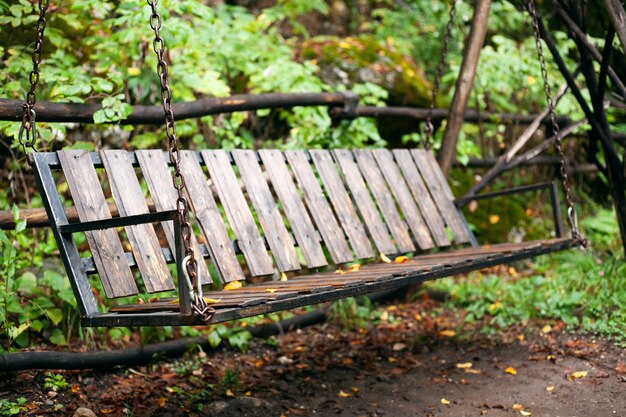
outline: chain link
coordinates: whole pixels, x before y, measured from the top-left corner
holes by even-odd
[[[427,150],[430,148],[432,136],[434,129],[432,118],[434,109],[436,102],[436,98],[439,91],[441,80],[445,66],[447,54],[448,54],[449,44],[456,14],[456,10],[457,2],[454,0],[449,11],[449,18],[447,23],[441,51],[434,81],[433,87],[431,91],[431,98],[426,118],[424,130],[425,136],[423,147]]]
[[[559,160],[561,178],[565,194],[568,223],[571,229],[572,238],[586,246],[587,242],[585,238],[579,232],[577,217],[574,205],[574,199],[571,184],[567,170],[565,155],[562,146],[562,137],[556,116],[555,106],[551,91],[542,43],[538,14],[535,7],[534,0],[526,0],[526,5],[531,16],[532,21],[537,52],[541,69],[541,74],[543,81],[544,92],[546,97],[553,134],[555,138],[555,146]]]
[[[192,310],[202,321],[209,322],[215,310],[207,304],[202,295],[202,282],[198,274],[197,261],[192,244],[193,231],[189,222],[190,205],[185,196],[187,189],[184,177],[180,167],[181,157],[178,145],[171,100],[172,96],[169,81],[168,67],[165,57],[165,42],[160,33],[162,26],[162,18],[157,10],[158,0],[146,0],[151,9],[151,13],[149,22],[155,36],[152,43],[158,62],[156,67],[161,89],[160,96],[165,118],[166,133],[168,140],[169,158],[175,170],[172,177],[173,185],[177,191],[176,206],[179,214],[181,235],[184,247],[185,257],[182,261],[187,275],[191,293]]]
[[[49,5],[49,0],[39,0],[38,7],[39,11],[39,15],[36,26],[35,45],[31,56],[33,68],[28,77],[30,85],[29,91],[26,94],[25,101],[22,106],[23,112],[21,125],[18,137],[19,142],[25,155],[29,147],[34,152],[37,138],[36,125],[36,114],[34,108],[37,100],[36,93],[36,89],[40,79],[39,66],[42,60],[44,35],[47,23],[45,15]]]

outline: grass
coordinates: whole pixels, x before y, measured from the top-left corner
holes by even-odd
[[[586,234],[592,242],[592,249],[576,249],[538,258],[530,268],[520,273],[514,268],[505,273],[495,274],[475,273],[463,278],[449,278],[430,283],[429,287],[448,292],[451,296],[447,302],[447,308],[462,308],[467,312],[466,321],[472,321],[487,318],[490,326],[484,331],[492,331],[534,319],[563,321],[569,329],[607,337],[618,345],[625,348],[626,344],[626,268],[619,244],[615,240],[618,233],[616,223],[607,222],[605,217],[610,216],[609,212],[598,214],[584,223]]]

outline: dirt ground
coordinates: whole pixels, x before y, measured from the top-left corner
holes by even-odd
[[[412,303],[383,307],[381,320],[365,329],[348,331],[335,321],[286,334],[267,341],[255,340],[246,354],[226,349],[208,353],[195,353],[182,360],[107,372],[63,372],[68,386],[55,395],[44,388],[44,373],[24,372],[0,382],[0,399],[15,401],[20,395],[26,399],[24,415],[73,415],[78,407],[87,407],[99,416],[298,416],[433,416],[441,417],[486,416],[595,417],[626,416],[626,354],[609,342],[566,333],[560,323],[531,323],[488,335],[484,333],[484,323],[470,325],[463,323],[463,313],[437,310],[437,304],[429,299]]]

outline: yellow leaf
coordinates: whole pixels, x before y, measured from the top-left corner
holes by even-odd
[[[243,287],[243,284],[239,281],[233,281],[226,284],[223,289],[226,290],[233,290],[238,289]]]
[[[493,215],[489,215],[489,222],[492,226],[493,225],[497,224],[500,220],[500,216],[496,214],[491,214]]]
[[[280,277],[280,281],[288,281],[288,279],[287,275],[283,272],[281,272]]]
[[[457,333],[453,330],[443,330],[438,333],[438,335],[444,337],[454,337],[456,334]]]
[[[525,336],[524,334],[520,334],[517,336],[516,337],[519,341],[523,341],[525,340]]]
[[[456,368],[463,369],[467,369],[472,368],[473,364],[474,363],[468,362],[464,363],[458,363],[456,364]]]
[[[536,78],[532,76],[528,76],[527,79],[528,84],[531,85],[535,84],[536,82]]]
[[[380,260],[385,263],[390,263],[392,262],[385,254],[381,252],[380,255]]]
[[[414,317],[416,321],[422,321],[423,319],[423,317],[418,313],[416,313]]]
[[[449,405],[450,403],[450,401],[444,398],[443,398],[440,400],[441,404],[445,405]]]
[[[235,396],[231,389],[227,389],[226,391],[226,395],[230,397],[234,397]]]
[[[408,261],[410,259],[406,256],[399,256],[395,258],[395,263],[404,263]]]
[[[518,274],[515,268],[511,266],[508,269],[509,276],[510,274],[511,276],[516,277]]]
[[[205,302],[208,304],[215,304],[220,302],[221,301],[221,297],[220,299],[215,299],[204,297]]]
[[[496,310],[501,309],[503,305],[502,304],[502,303],[498,301],[494,303],[492,303],[489,307],[489,311],[492,312]]]
[[[137,67],[129,67],[127,70],[128,75],[133,76],[135,76],[140,75],[141,71],[141,69]]]
[[[252,393],[250,392],[252,391],[247,391],[245,394],[245,396],[250,397]]]
[[[531,416],[531,412],[526,411],[522,410],[520,410],[520,414],[524,416]]]
[[[347,272],[358,272],[360,269],[361,265],[359,264],[353,264],[348,267]]]
[[[389,317],[389,314],[386,310],[382,312],[380,318],[381,321],[387,321]]]
[[[473,374],[481,374],[482,372],[482,371],[477,369],[473,369],[469,368],[471,369],[464,369],[465,374],[466,373]]]
[[[553,386],[548,386],[544,389],[549,392],[550,392],[554,391],[555,387]]]
[[[394,357],[388,357],[388,362],[393,363],[397,362],[397,359]]]
[[[352,387],[352,391],[355,393],[359,392],[359,388],[357,387]]]
[[[162,397],[161,396],[158,400],[158,405],[161,409],[162,408],[165,406],[166,402],[166,398]]]
[[[516,403],[514,404],[513,404],[511,408],[515,411],[519,411],[524,409],[524,406],[520,404]]]
[[[338,396],[343,397],[341,398],[346,398],[352,396],[352,394],[351,393],[347,393],[342,390],[340,390],[338,394]]]
[[[346,271],[345,271],[340,268],[339,268],[333,273],[342,275],[346,273]]]
[[[510,367],[510,366],[505,369],[505,373],[513,375],[517,375],[517,371],[514,367]]]
[[[264,291],[271,293],[274,293],[278,290],[274,288],[268,288]]]
[[[568,379],[570,380],[582,378],[587,376],[589,372],[585,371],[576,371],[578,372],[573,372]]]
[[[552,330],[551,326],[550,325],[546,325],[541,329],[542,333],[547,334],[551,332]]]

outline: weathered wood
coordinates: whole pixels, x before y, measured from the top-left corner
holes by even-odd
[[[218,272],[221,283],[245,280],[245,276],[232,246],[224,220],[221,215],[207,182],[207,179],[193,151],[181,151],[181,170],[189,193],[190,203],[196,217],[204,235],[210,255]]]
[[[131,249],[145,285],[148,292],[156,292],[175,289],[175,287],[166,262],[163,256],[157,235],[152,224],[141,224],[125,227]],[[110,186],[121,216],[144,214],[149,213],[149,209],[145,200],[134,169],[125,150],[108,150],[100,152],[109,181]]]
[[[410,189],[402,175],[394,160],[393,154],[388,149],[377,149],[372,152],[387,182],[389,188],[394,196],[405,219],[412,231],[421,249],[429,249],[433,247],[436,241],[437,246],[444,246],[449,244],[449,240],[443,228],[437,231],[437,235],[430,231],[412,196]]]
[[[362,175],[366,182],[391,232],[397,247],[402,252],[411,252],[415,250],[415,247],[408,232],[408,228],[397,209],[393,198],[371,152],[366,150],[355,150],[354,153]],[[433,245],[431,239],[423,239],[422,236],[415,236],[419,242],[421,239],[420,246],[424,245],[424,248],[431,248]]]
[[[305,151],[286,151],[285,154],[300,188],[302,191],[310,212],[334,262],[338,264],[352,261],[353,257],[347,244],[342,230],[339,226],[336,219],[311,166],[306,155]]]
[[[463,125],[464,121],[464,116],[471,91],[473,86],[474,78],[481,50],[485,41],[488,24],[489,11],[491,0],[477,0],[476,3],[469,36],[466,42],[461,69],[456,83],[455,90],[450,112],[438,157],[438,161],[445,176],[447,176],[456,156],[458,136]]]
[[[153,200],[156,210],[160,211],[175,210],[177,207],[176,203],[178,196],[177,192],[173,185],[172,174],[168,166],[168,160],[165,153],[160,150],[142,150],[136,152],[137,159]],[[205,282],[209,282],[210,273],[204,259],[201,255],[203,252],[198,243],[196,236],[192,234],[192,245],[197,262],[198,270]],[[176,254],[176,244],[173,223],[168,221],[161,224],[165,235],[172,253]]]
[[[112,218],[102,188],[88,151],[69,150],[57,152],[75,205],[81,221],[88,221]],[[122,244],[116,230],[108,229],[85,233],[94,261],[97,266],[102,283],[107,297],[112,298],[137,294],[138,290],[131,271],[127,263]]]
[[[282,152],[275,150],[260,150],[259,154],[264,164],[265,170],[269,175],[275,191],[281,203],[286,216],[303,255],[309,268],[314,268],[324,266],[328,264],[319,240],[318,234],[314,227],[303,203],[286,164]]]
[[[285,225],[264,175],[253,151],[243,150],[233,150],[232,154],[255,210],[264,233],[280,271],[286,271],[299,270],[300,266],[293,241]]]
[[[440,214],[434,202],[417,169],[408,149],[397,149],[392,152],[411,192],[434,239],[438,246],[446,246],[450,245],[450,240],[445,229],[445,223]]]
[[[245,197],[240,187],[227,153],[221,150],[203,150],[201,154],[209,172],[236,238],[250,270],[251,276],[271,275],[274,271],[271,258],[265,249],[265,245],[254,220]]]
[[[382,219],[366,185],[351,152],[346,150],[334,150],[333,154],[343,174],[345,182],[350,190],[353,198],[367,228],[379,252],[390,254],[398,252],[390,236],[386,225]]]
[[[333,206],[335,212],[357,258],[360,259],[370,258],[375,256],[371,243],[354,207],[336,166],[329,151],[317,150],[311,150],[309,153],[314,163],[325,190]]]
[[[425,184],[429,187],[430,193],[434,200],[443,218],[452,232],[457,243],[464,243],[470,240],[468,231],[464,222],[453,203],[454,197],[433,155],[429,151],[414,149],[410,151],[418,169],[424,180]]]

